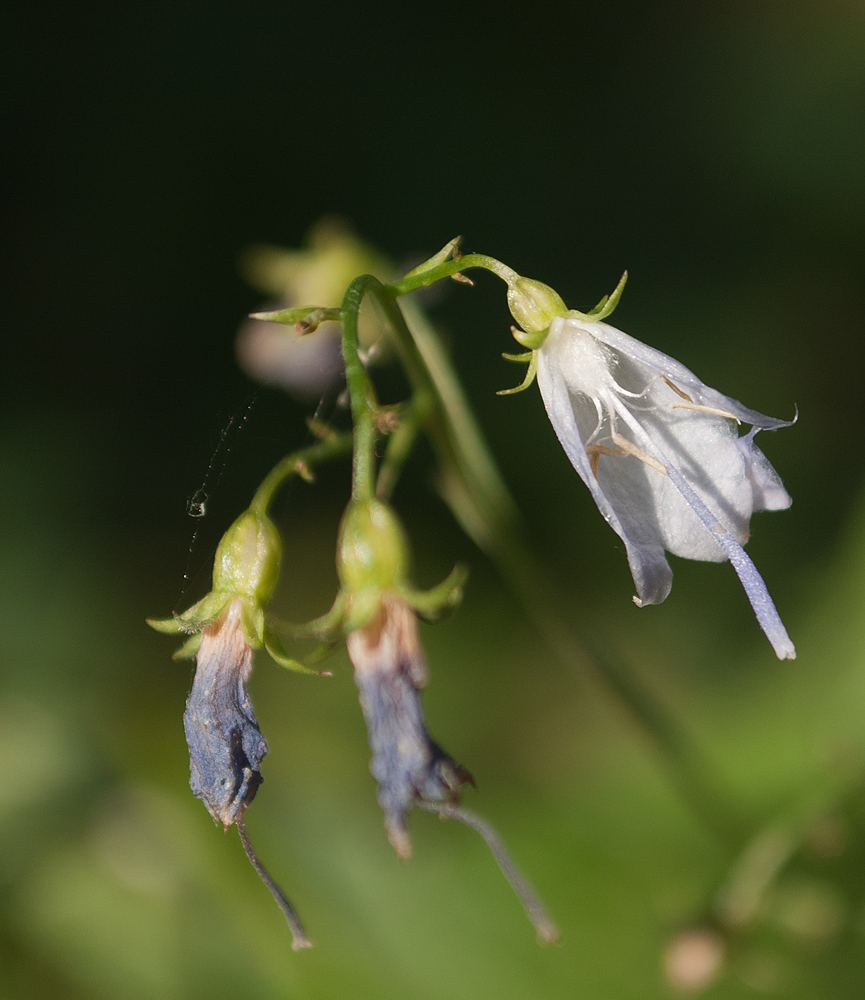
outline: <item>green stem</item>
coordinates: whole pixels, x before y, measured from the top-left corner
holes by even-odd
[[[467,532],[485,552],[491,549],[484,525],[499,525],[506,533],[518,522],[519,514],[493,459],[437,333],[420,308],[410,300],[397,305],[388,286],[375,293],[375,299],[386,319],[393,343],[416,393],[430,403],[421,423],[435,449],[444,481],[441,485],[445,494],[464,485],[472,506],[464,505],[456,515]],[[404,312],[411,318],[411,326],[406,323]]]
[[[398,297],[432,284],[443,279],[473,268],[482,268],[495,274],[509,284],[520,276],[517,273],[495,258],[480,254],[467,254],[420,272],[414,272],[386,286],[388,295]]]
[[[399,425],[389,437],[384,457],[379,470],[376,488],[376,495],[379,500],[389,502],[403,467],[418,437],[423,422],[431,404],[431,400],[416,391],[411,400],[401,412]]]
[[[358,320],[360,305],[365,295],[372,290],[381,287],[381,282],[372,275],[362,275],[352,281],[347,290],[342,303],[342,349],[346,381],[350,398],[354,437],[353,450],[352,496],[355,501],[371,500],[374,495],[375,461],[375,441],[376,435],[374,419],[376,407],[373,390],[359,356],[358,343]]]
[[[252,512],[264,517],[275,494],[282,483],[293,475],[307,472],[318,464],[350,453],[352,446],[352,436],[349,431],[328,438],[283,458],[268,474],[258,488],[250,505]]]

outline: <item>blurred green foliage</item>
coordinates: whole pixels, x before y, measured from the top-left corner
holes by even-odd
[[[724,938],[723,970],[707,997],[859,998],[865,973],[865,506],[861,426],[865,236],[865,13],[859,2],[692,5],[679,0],[400,10],[398,15],[268,3],[17,6],[10,16],[5,59],[8,212],[0,437],[0,760],[0,996],[15,998],[276,997],[445,998],[667,997],[663,962],[695,960]],[[248,827],[261,856],[301,910],[316,949],[295,955],[279,913],[247,864],[233,831],[224,837],[190,793],[181,717],[192,674],[143,623],[203,594],[214,545],[272,463],[307,440],[302,408],[243,379],[232,358],[236,325],[261,303],[239,278],[237,257],[253,241],[296,246],[315,219],[334,210],[352,219],[363,236],[409,267],[455,235],[557,288],[575,308],[589,308],[628,267],[632,280],[615,320],[624,330],[679,358],[710,384],[769,414],[801,413],[795,428],[760,440],[795,500],[791,512],[756,518],[750,547],[800,651],[795,664],[774,661],[729,567],[676,562],[674,591],[665,606],[637,611],[622,548],[561,454],[535,393],[496,399],[514,373],[497,355],[512,348],[505,302],[493,280],[451,289],[433,308],[542,557],[584,632],[610,642],[699,748],[713,809],[698,809],[607,689],[556,660],[487,564],[458,531],[431,489],[423,460],[412,463],[393,500],[412,538],[419,585],[434,583],[459,558],[474,566],[464,605],[449,622],[423,631],[433,679],[424,700],[432,733],[475,773],[480,791],[467,799],[493,820],[563,928],[564,946],[541,950],[479,839],[422,813],[412,817],[415,860],[398,865],[384,838],[355,691],[343,653],[330,680],[291,676],[262,660],[250,688],[271,751]],[[286,549],[280,607],[295,621],[325,611],[334,595],[333,543],[348,479],[342,466],[289,489],[276,508]],[[205,482],[208,517],[191,521],[184,504]]]

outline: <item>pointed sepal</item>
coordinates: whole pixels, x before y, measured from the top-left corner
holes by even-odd
[[[198,632],[214,622],[230,602],[232,595],[224,592],[212,591],[185,612],[164,620],[148,619],[147,623],[157,631],[166,634],[186,634]]]
[[[425,591],[419,591],[403,588],[400,593],[407,603],[425,620],[431,622],[439,621],[461,603],[469,573],[468,567],[464,564],[457,564],[447,578],[435,587]]]
[[[594,321],[601,321],[610,316],[619,303],[628,279],[628,271],[625,269],[614,291],[609,295],[603,297],[595,307],[586,314],[582,314],[585,318]]]
[[[503,390],[499,390],[496,394],[502,396],[515,394],[527,390],[534,382],[537,374],[538,358],[538,353],[535,349],[534,351],[529,352],[530,356],[527,371],[522,383],[515,387]],[[503,355],[510,360],[522,360],[523,356],[513,356]]]
[[[462,237],[458,236],[446,244],[441,250],[406,274],[405,278],[413,277],[424,273],[446,262],[454,254],[457,249]]]
[[[177,660],[192,660],[196,658],[201,644],[202,633],[198,632],[188,638],[186,642],[172,654],[172,659]]]
[[[243,601],[241,613],[241,624],[245,639],[252,649],[260,649],[264,644],[265,627],[264,608],[259,604],[247,599]]]
[[[322,676],[331,676],[330,672],[322,672],[311,669],[287,654],[280,638],[273,629],[265,626],[263,638],[264,647],[271,658],[279,665],[289,670],[300,673]]]

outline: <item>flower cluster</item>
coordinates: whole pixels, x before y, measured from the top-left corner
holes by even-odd
[[[755,443],[756,432],[788,426],[792,422],[769,418],[712,389],[683,365],[604,322],[618,302],[625,280],[589,314],[568,309],[556,291],[480,254],[460,255],[457,240],[389,286],[368,272],[351,281],[338,307],[331,302],[333,276],[358,266],[381,273],[385,265],[343,230],[320,229],[307,255],[259,252],[253,264],[262,287],[281,296],[286,308],[259,314],[241,336],[241,353],[253,369],[261,362],[275,381],[295,392],[309,391],[299,357],[312,350],[316,393],[344,375],[352,428],[341,432],[311,420],[318,443],[283,459],[262,482],[250,507],[229,527],[216,553],[211,591],[185,613],[150,623],[160,631],[189,637],[177,656],[196,658],[196,672],[184,715],[192,789],[223,829],[237,825],[245,851],[286,915],[297,948],[310,945],[296,912],[252,851],[242,818],[262,782],[261,765],[268,749],[246,692],[255,650],[264,649],[277,663],[293,670],[316,673],[286,653],[282,638],[319,641],[312,664],[344,642],[353,667],[387,837],[400,859],[411,857],[408,816],[415,807],[463,822],[483,836],[543,941],[557,941],[558,931],[490,825],[460,805],[461,790],[473,777],[430,737],[420,697],[428,676],[417,620],[437,621],[461,602],[467,571],[459,565],[439,586],[420,592],[409,583],[409,542],[388,498],[420,433],[427,433],[437,460],[441,493],[465,529],[513,580],[526,568],[521,595],[537,618],[539,571],[521,554],[515,510],[434,332],[417,313],[413,332],[395,300],[448,277],[469,282],[462,270],[483,266],[507,282],[514,337],[528,352],[507,358],[529,365],[519,392],[537,380],[554,431],[605,519],[624,542],[639,607],[665,600],[673,582],[667,553],[691,559],[731,563],[778,658],[794,658],[796,653],[760,575],[744,550],[754,511],[786,509],[791,501],[775,471]],[[281,539],[266,511],[276,489],[291,474],[312,481],[312,464],[352,453],[352,491],[339,528],[336,562],[340,588],[329,612],[300,626],[274,622],[267,611],[279,574]],[[412,385],[411,399],[381,407],[369,373],[370,345],[390,337]],[[321,327],[317,342],[285,339],[285,325],[301,338]],[[368,295],[379,308],[361,320],[361,304]],[[299,305],[320,295],[331,305]]]

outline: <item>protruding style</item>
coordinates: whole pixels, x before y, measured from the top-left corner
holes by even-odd
[[[426,683],[426,665],[419,639],[415,612],[395,594],[383,594],[377,614],[367,625],[352,632],[347,639],[347,649],[352,662],[372,754],[370,770],[378,785],[378,801],[385,813],[385,826],[390,843],[401,858],[410,858],[411,849],[406,820],[410,809],[420,803],[457,805],[462,785],[474,782],[469,772],[458,764],[431,739],[427,731],[420,699],[420,690]]]

